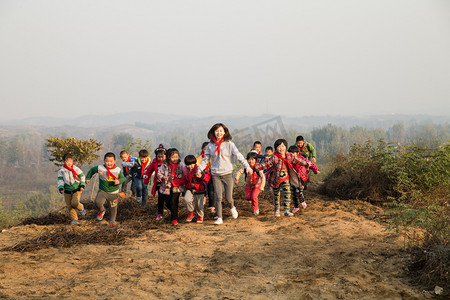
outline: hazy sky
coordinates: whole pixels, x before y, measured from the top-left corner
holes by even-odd
[[[265,1],[228,0],[134,1],[91,0],[83,1],[40,1],[0,0],[0,82],[1,120],[38,116],[74,116],[135,111],[150,111],[192,115],[251,114],[271,113],[293,115],[347,115],[392,113],[450,115],[450,0],[419,0]]]

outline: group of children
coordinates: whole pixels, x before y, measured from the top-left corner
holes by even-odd
[[[165,149],[162,144],[154,151],[155,157],[152,161],[147,150],[139,150],[139,157],[132,157],[125,151],[121,151],[122,168],[117,167],[114,153],[105,153],[104,164],[91,168],[85,177],[78,167],[74,166],[72,157],[68,154],[64,157],[64,164],[58,173],[58,189],[64,196],[71,220],[71,224],[76,224],[78,220],[77,209],[82,216],[86,213],[80,201],[80,195],[95,173],[99,175],[99,190],[94,202],[98,209],[97,219],[102,220],[105,213],[105,202],[111,209],[109,225],[115,225],[119,198],[124,196],[127,190],[127,185],[131,182],[132,193],[143,208],[147,208],[148,185],[153,175],[152,196],[158,195],[157,213],[156,220],[163,220],[164,205],[170,210],[170,218],[173,225],[178,225],[178,213],[179,199],[182,194],[188,214],[185,222],[191,222],[195,218],[197,223],[202,223],[204,218],[204,206],[208,197],[208,209],[216,215],[214,224],[218,225],[223,223],[222,207],[223,193],[226,201],[230,204],[232,217],[237,219],[238,213],[232,196],[233,185],[238,183],[241,176],[245,173],[245,199],[251,202],[251,207],[254,214],[259,215],[258,195],[267,184],[273,195],[275,216],[280,217],[280,200],[283,199],[284,216],[291,216],[302,207],[306,208],[303,191],[309,179],[309,168],[316,174],[321,172],[315,164],[315,151],[311,144],[305,142],[302,136],[297,137],[296,144],[288,148],[287,141],[283,139],[276,140],[273,148],[269,146],[265,150],[265,155],[261,154],[261,143],[257,141],[245,159],[233,142],[228,128],[223,123],[216,123],[207,134],[209,141],[202,145],[202,153],[197,157],[188,154],[182,161],[176,148]],[[237,159],[242,166],[233,179],[234,164],[232,158]],[[294,206],[290,211],[291,194]]]

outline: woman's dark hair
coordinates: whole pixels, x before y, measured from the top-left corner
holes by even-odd
[[[111,152],[109,152],[105,154],[104,156],[104,160],[108,157],[112,157],[115,161],[116,157],[115,159],[115,154]]]
[[[249,152],[247,155],[247,160],[251,158],[255,158],[253,159],[258,160],[258,154],[255,152]]]
[[[274,149],[277,149],[278,146],[282,144],[284,144],[287,149],[288,146],[287,141],[284,139],[279,139],[275,141],[274,145]]]
[[[192,164],[196,164],[197,160],[194,155],[187,155],[184,160],[185,165],[187,166]]]
[[[158,155],[156,154],[161,153],[165,154],[166,152],[166,150],[162,144],[160,144],[154,151],[155,155]]]
[[[223,137],[223,141],[228,141],[232,140],[232,137],[227,127],[222,123],[216,123],[216,124],[212,126],[207,135],[208,139],[210,139],[211,143],[215,138],[215,132],[219,127],[223,127],[225,133]]]
[[[293,145],[292,147],[291,145],[288,149],[288,152],[293,153],[299,153],[299,148],[297,146]]]

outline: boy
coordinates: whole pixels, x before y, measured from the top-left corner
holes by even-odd
[[[313,162],[316,162],[316,151],[314,147],[309,143],[304,140],[303,136],[297,136],[296,141],[296,146],[298,147],[299,151],[299,153],[305,157]]]
[[[137,160],[137,158],[133,157],[132,157],[128,154],[126,150],[122,150],[120,153],[120,157],[122,161],[123,172],[125,177],[126,178],[124,183],[122,184],[120,192],[125,194],[127,191],[127,186],[130,181],[131,181],[131,185],[132,197],[135,197],[136,193],[136,189],[134,184],[133,179],[130,173],[130,169],[134,164]]]
[[[187,209],[189,213],[186,222],[191,222],[194,217],[194,210],[198,217],[196,221],[198,223],[203,223],[204,211],[203,212],[204,204],[204,199],[206,191],[207,184],[210,179],[210,174],[203,172],[201,178],[198,178],[196,175],[198,166],[196,165],[197,159],[192,155],[187,155],[184,160],[185,164],[185,168],[183,177],[179,179],[173,179],[173,187],[179,186],[184,184],[186,191],[184,198],[185,203]]]
[[[273,148],[270,146],[269,146],[265,148],[265,158],[270,158],[273,154]]]
[[[253,148],[249,151],[255,151],[258,155],[262,155],[261,154],[262,145],[260,141],[255,141],[253,144]]]
[[[134,164],[130,172],[133,176],[133,180],[136,190],[136,201],[141,203],[142,208],[147,208],[148,192],[148,186],[144,183],[144,179],[145,181],[144,175],[146,171],[149,167],[151,162],[148,151],[144,149],[139,151],[139,156],[138,160]]]
[[[117,215],[120,184],[124,182],[125,180],[122,169],[116,166],[116,159],[114,153],[109,152],[104,155],[104,164],[97,166],[91,168],[86,176],[86,184],[89,184],[90,180],[94,174],[99,173],[99,190],[94,202],[98,209],[97,220],[102,221],[106,210],[104,206],[107,201],[109,205],[111,214],[109,224],[111,226],[115,225],[115,220]]]
[[[73,165],[73,158],[69,153],[63,156],[64,164],[58,172],[58,179],[57,183],[59,192],[64,195],[64,197],[66,204],[71,220],[70,224],[74,225],[78,223],[77,209],[83,217],[86,213],[83,204],[80,203],[81,192],[84,190],[85,184],[85,177],[81,169]]]
[[[316,174],[320,174],[319,168],[312,162],[306,159],[303,159],[308,163],[310,163],[309,167],[302,166],[298,165],[293,165],[294,169],[298,175],[298,184],[292,185],[291,183],[291,190],[293,195],[292,199],[294,206],[292,213],[297,212],[300,208],[300,202],[302,208],[306,208],[306,204],[303,192],[306,187],[307,182],[309,177],[308,170],[309,168]],[[296,158],[300,157],[298,146],[290,146],[287,152],[293,153]]]

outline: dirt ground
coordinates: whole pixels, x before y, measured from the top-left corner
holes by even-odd
[[[208,213],[203,224],[183,222],[186,216],[184,205],[180,200],[180,225],[174,229],[167,221],[160,223],[155,222],[155,199],[150,199],[151,209],[145,212],[130,198],[119,205],[119,225],[112,228],[105,222],[96,222],[94,205],[86,204],[89,213],[80,222],[80,226],[69,226],[67,217],[61,214],[25,222],[30,224],[15,227],[0,233],[0,298],[40,298],[153,299],[157,298],[168,299],[430,299],[432,294],[412,285],[405,268],[408,255],[403,250],[403,239],[386,230],[386,225],[381,222],[382,209],[362,201],[342,201],[327,199],[312,192],[306,192],[308,207],[293,217],[274,217],[270,194],[264,192],[260,199],[261,215],[255,218],[250,212],[250,204],[242,198],[243,188],[236,188],[235,197],[240,217],[235,220],[230,217],[229,209],[225,209],[224,224],[219,226],[214,225],[213,215]]]

